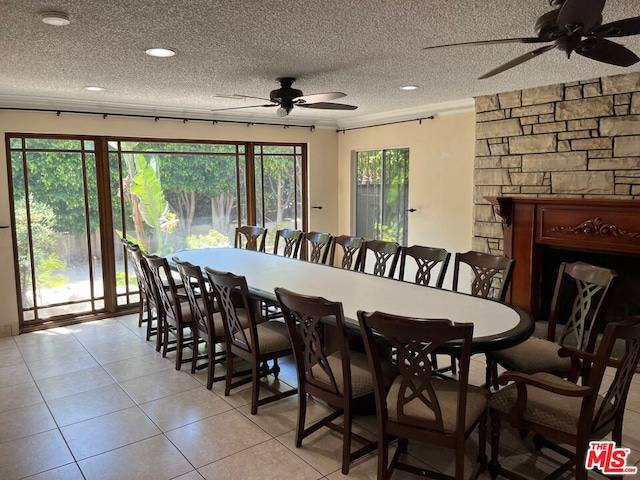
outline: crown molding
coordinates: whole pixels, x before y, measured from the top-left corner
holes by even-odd
[[[112,102],[100,102],[72,99],[63,99],[34,96],[19,96],[0,94],[0,108],[20,110],[29,110],[64,111],[91,114],[135,116],[168,117],[179,119],[184,118],[208,121],[232,122],[300,126],[307,126],[311,124],[319,128],[336,128],[337,124],[334,118],[321,119],[296,116],[281,118],[275,116],[274,112],[264,113],[227,113],[213,112],[207,109],[155,106],[136,104]]]
[[[294,116],[282,118],[274,117],[273,112],[265,113],[223,113],[202,109],[157,106],[112,102],[105,102],[33,96],[20,96],[0,94],[0,107],[8,109],[26,109],[56,111],[56,110],[83,113],[151,116],[194,119],[204,121],[227,121],[231,122],[301,126],[313,125],[318,128],[337,129],[367,127],[381,124],[418,119],[432,115],[458,112],[475,109],[473,98],[435,104],[423,105],[406,109],[339,119]]]
[[[471,110],[475,110],[475,102],[473,98],[467,98],[459,100],[419,106],[406,109],[390,111],[377,114],[366,115],[344,119],[338,119],[338,129],[345,129],[367,127],[390,123],[414,120],[438,114],[454,113]]]

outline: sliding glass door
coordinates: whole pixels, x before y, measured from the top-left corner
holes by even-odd
[[[306,147],[302,145],[285,145],[232,142],[193,142],[95,137],[70,137],[14,135],[7,134],[7,143],[11,161],[13,220],[23,330],[84,316],[94,316],[132,307],[139,299],[135,276],[120,240],[125,237],[150,253],[164,256],[183,249],[232,246],[235,227],[248,223],[268,226],[271,231],[286,226],[297,228],[304,225]]]
[[[364,238],[398,242],[402,245],[406,245],[408,232],[407,223],[409,176],[409,149],[390,149],[386,150],[363,151],[357,152],[355,158],[355,185],[356,235]]]

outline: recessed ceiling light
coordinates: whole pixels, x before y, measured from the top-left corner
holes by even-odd
[[[71,23],[69,15],[63,12],[52,11],[46,12],[40,14],[41,20],[46,24],[54,26],[66,26]]]
[[[84,89],[93,92],[99,92],[105,90],[103,87],[95,86],[85,86]]]
[[[403,90],[408,91],[415,90],[419,88],[419,86],[415,85],[408,85],[400,87],[402,91]]]
[[[168,49],[160,48],[153,48],[145,50],[145,53],[151,56],[158,57],[169,57],[174,56],[176,52],[172,50]]]

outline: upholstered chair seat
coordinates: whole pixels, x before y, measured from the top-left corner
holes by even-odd
[[[445,433],[454,434],[458,431],[457,424],[458,401],[460,384],[451,380],[434,378],[431,383],[434,392],[441,409],[443,428]],[[488,392],[483,388],[468,384],[467,390],[464,431],[468,430],[487,408],[488,402]],[[434,411],[428,408],[421,400],[416,399],[404,405],[404,415],[431,422],[435,421]],[[398,397],[403,379],[400,375],[393,382],[387,396],[388,418],[393,421],[398,421]],[[417,381],[413,383],[418,388]]]

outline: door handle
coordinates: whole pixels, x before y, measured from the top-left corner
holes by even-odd
[[[414,208],[409,208],[411,209],[407,209],[407,212],[414,213],[412,212],[418,211]]]

